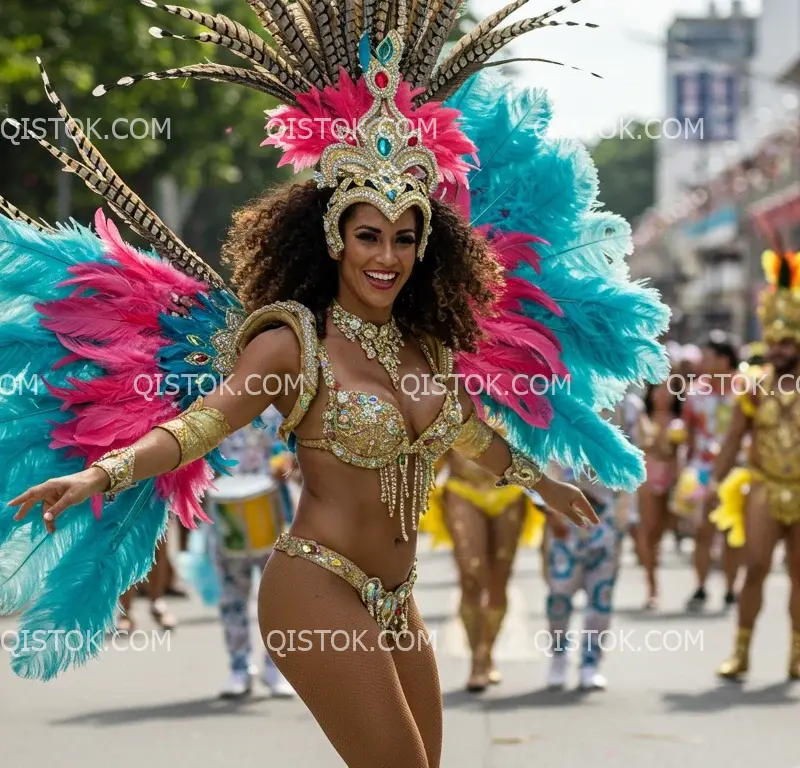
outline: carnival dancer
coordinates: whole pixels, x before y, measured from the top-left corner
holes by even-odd
[[[737,679],[749,670],[750,646],[755,625],[762,606],[764,583],[771,570],[774,550],[781,538],[785,542],[791,587],[789,606],[791,636],[788,663],[789,680],[800,680],[800,259],[797,254],[774,249],[763,253],[764,270],[769,284],[760,297],[759,313],[764,339],[768,346],[768,364],[761,370],[765,380],[753,379],[752,389],[738,398],[732,424],[714,468],[713,477],[720,504],[711,517],[719,528],[727,532],[730,546],[744,549],[745,577],[739,598],[738,617],[733,653],[716,671],[722,678]],[[744,467],[733,468],[746,437],[750,438],[747,463]]]
[[[280,434],[297,452],[304,485],[292,527],[280,536],[260,582],[259,618],[262,637],[291,632],[297,642],[272,657],[350,768],[438,768],[441,754],[442,704],[436,664],[414,596],[417,528],[434,481],[434,465],[449,449],[461,451],[506,484],[535,489],[548,507],[585,529],[600,520],[578,487],[547,477],[540,467],[551,461],[594,472],[607,486],[634,490],[645,477],[642,456],[598,412],[636,380],[659,381],[668,373],[661,337],[670,314],[653,289],[631,280],[624,260],[631,247],[629,225],[598,207],[596,173],[586,149],[544,134],[551,112],[543,91],[517,91],[484,64],[495,52],[525,31],[553,26],[564,7],[499,28],[520,0],[481,22],[433,69],[459,11],[459,2],[363,4],[303,0],[288,5],[271,1],[254,4],[276,48],[226,17],[169,5],[156,8],[213,28],[197,39],[229,48],[258,66],[245,69],[207,63],[117,80],[120,88],[153,79],[207,78],[257,87],[285,102],[270,118],[285,126],[308,120],[323,133],[272,130],[266,142],[279,145],[296,169],[316,165],[316,178],[277,189],[237,212],[224,248],[238,296],[115,175],[46,83],[48,95],[66,121],[81,161],[38,139],[154,246],[156,253],[134,250],[101,214],[96,217],[97,235],[81,227],[52,231],[6,205],[13,220],[2,221],[0,287],[8,296],[25,284],[25,295],[0,305],[4,360],[20,375],[31,375],[30,345],[49,388],[0,402],[3,437],[21,457],[8,462],[0,483],[13,508],[0,519],[0,605],[5,613],[23,608],[21,628],[105,628],[112,623],[117,596],[146,574],[165,523],[168,500],[189,527],[207,518],[196,500],[221,462],[218,444],[274,404],[284,418]],[[14,655],[16,674],[45,679],[89,659],[94,646],[72,651],[49,643]],[[143,368],[155,372],[192,371],[184,389],[144,400],[132,384]],[[571,388],[519,391],[514,381],[571,377]],[[455,390],[454,380],[470,375],[493,380],[478,396]],[[431,375],[447,386],[410,395],[401,381]],[[201,373],[218,382],[214,391],[188,389]],[[252,384],[261,376],[288,382],[281,392]],[[358,127],[342,138],[341,123],[356,118]],[[330,642],[336,629],[353,640]]]
[[[258,671],[253,663],[250,610],[254,570],[263,571],[278,536],[293,516],[287,491],[288,476],[295,468],[293,454],[276,438],[278,413],[272,406],[262,417],[268,429],[258,429],[252,426],[243,427],[221,443],[220,449],[225,458],[238,461],[230,477],[217,478],[218,482],[227,484],[209,493],[206,498],[206,509],[214,524],[210,529],[211,549],[221,582],[220,614],[230,666],[230,676],[220,693],[220,698],[238,698],[251,693],[253,680]],[[259,678],[275,697],[294,697],[294,691],[275,665],[267,652]]]
[[[551,642],[549,652],[551,659],[547,679],[548,688],[561,689],[566,685],[570,650],[578,650],[579,688],[583,690],[601,690],[607,687],[607,679],[599,671],[605,634],[609,630],[613,609],[613,599],[623,541],[628,520],[619,518],[619,514],[627,514],[628,510],[615,508],[615,494],[603,486],[584,477],[577,482],[599,516],[600,524],[590,531],[565,526],[559,516],[548,514],[546,535],[548,559],[547,575],[548,589],[546,608]],[[571,629],[574,597],[580,590],[586,594],[586,603],[582,628]],[[565,477],[574,481],[571,471],[565,471]]]
[[[468,691],[481,692],[490,685],[501,682],[502,677],[493,660],[493,651],[508,608],[507,588],[512,572],[518,546],[540,546],[545,515],[520,486],[496,487],[497,477],[461,454],[452,451],[445,455],[446,466],[442,468],[446,477],[431,494],[428,509],[420,525],[420,532],[431,533],[434,547],[441,544],[452,546],[460,583],[459,615],[463,623],[471,653],[471,670],[466,686]]]
[[[638,431],[639,445],[646,452],[647,480],[638,491],[638,508],[641,516],[640,535],[648,592],[646,609],[657,608],[659,593],[656,575],[660,546],[665,530],[671,526],[670,498],[678,476],[678,450],[686,441],[686,430],[681,418],[681,402],[677,395],[670,393],[666,384],[649,386],[644,397],[645,410],[640,418]]]
[[[686,609],[693,612],[703,609],[707,600],[706,584],[711,565],[716,529],[709,517],[715,495],[709,485],[714,462],[718,456],[723,438],[730,426],[734,407],[734,376],[738,373],[739,359],[736,345],[728,334],[719,330],[713,330],[702,347],[702,359],[699,377],[691,382],[683,408],[683,420],[687,430],[687,468],[691,475],[696,490],[693,494],[694,540],[693,562],[698,585],[686,604]],[[739,568],[739,553],[723,540],[722,547],[722,564],[726,587],[723,606],[730,607],[736,602],[736,579]]]

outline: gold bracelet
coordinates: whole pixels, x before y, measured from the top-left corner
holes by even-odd
[[[130,447],[116,449],[106,453],[99,459],[91,464],[90,467],[100,467],[109,477],[110,483],[109,487],[104,493],[110,497],[134,485],[133,478],[135,455],[135,451]]]
[[[452,447],[458,453],[468,459],[475,460],[485,453],[491,444],[496,433],[485,422],[481,421],[474,410],[462,427]]]
[[[213,407],[204,406],[202,395],[194,401],[191,406],[177,417],[156,427],[162,429],[172,434],[179,444],[181,453],[179,464],[173,469],[177,469],[204,456],[216,447],[226,438],[233,433],[224,414]]]
[[[497,481],[496,486],[500,487],[508,485],[518,485],[530,490],[534,488],[544,477],[544,473],[538,465],[524,456],[514,448],[510,448],[511,456],[511,464],[504,472],[500,480]]]

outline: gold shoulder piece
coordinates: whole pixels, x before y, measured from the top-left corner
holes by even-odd
[[[301,348],[301,371],[302,381],[301,392],[292,410],[278,429],[278,437],[285,441],[303,418],[318,392],[319,384],[319,371],[317,355],[318,339],[314,315],[308,308],[296,301],[283,301],[274,303],[253,312],[244,322],[239,329],[236,340],[236,348],[239,354],[258,333],[268,328],[286,325],[292,329],[297,337]]]

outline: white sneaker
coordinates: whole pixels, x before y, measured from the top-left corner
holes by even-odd
[[[270,689],[272,696],[283,698],[292,698],[296,696],[296,692],[275,665],[269,660],[265,665],[261,673],[260,678],[263,684]]]
[[[219,698],[228,699],[240,698],[249,695],[252,691],[252,676],[246,672],[233,672],[225,685],[220,692]]]
[[[568,663],[567,653],[560,651],[553,654],[548,674],[547,683],[547,687],[551,689],[560,689],[564,687],[566,682]]]
[[[605,690],[607,686],[607,679],[597,671],[596,667],[590,665],[581,668],[580,673],[580,688],[583,690]]]

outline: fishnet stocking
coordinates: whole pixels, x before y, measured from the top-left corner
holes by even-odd
[[[438,757],[429,763],[428,755],[437,756],[441,748],[441,695],[430,645],[417,652],[387,650],[390,644],[364,606],[355,590],[340,577],[310,562],[277,551],[270,557],[259,589],[259,623],[263,639],[272,659],[313,715],[348,768],[438,768]],[[416,627],[423,623],[412,605],[413,642],[417,644]],[[410,634],[401,641],[402,648],[412,645]]]

